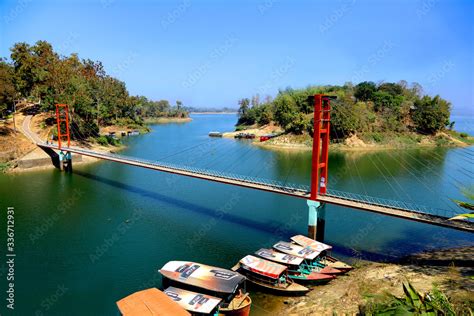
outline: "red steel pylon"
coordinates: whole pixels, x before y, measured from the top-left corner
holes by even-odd
[[[67,147],[70,147],[70,140],[69,121],[69,117],[68,112],[69,114],[68,105],[66,104],[56,104],[56,110],[57,130],[58,144],[58,148],[61,149],[62,142],[62,138],[66,136],[67,142]]]
[[[336,97],[328,96],[321,94],[316,94],[312,99],[314,103],[314,127],[313,144],[312,159],[311,190],[310,199],[316,201],[318,194],[325,194],[327,189],[328,169],[328,155],[330,136],[330,100]]]

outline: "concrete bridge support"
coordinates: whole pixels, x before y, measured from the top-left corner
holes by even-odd
[[[65,152],[60,151],[59,156],[59,167],[61,171],[72,172],[72,157],[71,152]]]
[[[325,203],[321,203],[316,201],[311,200],[307,200],[308,210],[308,237],[318,241],[323,242],[324,240],[325,226]]]

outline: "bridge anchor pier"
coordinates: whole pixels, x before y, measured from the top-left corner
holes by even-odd
[[[311,200],[307,200],[308,210],[308,237],[318,241],[323,242],[324,240],[325,226],[325,203],[321,203],[316,201]]]
[[[59,167],[61,171],[72,172],[72,156],[71,152],[65,152],[60,151],[59,156]]]

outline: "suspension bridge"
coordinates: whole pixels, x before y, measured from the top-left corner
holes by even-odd
[[[331,97],[322,95],[315,95],[311,100],[315,105],[314,118],[313,157],[312,162],[311,185],[291,184],[283,182],[194,167],[159,161],[155,161],[111,153],[107,153],[71,146],[70,141],[69,118],[67,105],[58,105],[56,110],[58,133],[58,143],[54,144],[43,142],[24,125],[23,128],[28,137],[40,147],[46,150],[59,151],[63,161],[71,168],[71,153],[92,157],[103,160],[189,177],[252,189],[290,196],[307,200],[310,207],[308,230],[310,237],[322,239],[324,235],[324,212],[320,212],[321,206],[326,203],[350,208],[448,228],[468,232],[474,232],[474,223],[466,220],[448,220],[455,215],[452,210],[434,208],[411,203],[328,189],[326,185],[328,176],[328,160],[330,117],[330,103]],[[68,145],[62,145],[65,140]]]

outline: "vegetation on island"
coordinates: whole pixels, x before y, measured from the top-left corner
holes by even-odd
[[[262,126],[273,122],[284,130],[288,134],[300,135],[302,134],[313,135],[313,105],[309,102],[308,97],[320,93],[338,97],[331,102],[331,138],[333,142],[342,141],[351,136],[355,135],[364,140],[377,143],[381,142],[390,135],[404,135],[415,143],[420,141],[422,135],[434,135],[443,130],[449,131],[455,137],[461,140],[469,138],[467,134],[452,131],[455,122],[450,122],[450,113],[451,103],[437,95],[433,97],[423,94],[422,86],[416,83],[408,84],[405,80],[397,83],[385,82],[378,84],[366,81],[357,84],[347,83],[342,86],[333,85],[323,86],[311,86],[301,89],[287,88],[279,91],[275,98],[267,97],[262,102],[259,95],[239,100],[237,130],[241,130],[251,126]]]
[[[62,56],[53,50],[52,45],[45,41],[38,41],[34,46],[26,43],[16,43],[11,49],[10,59],[0,57],[0,119],[7,116],[14,110],[14,103],[20,100],[29,104],[36,103],[40,112],[50,113],[52,118],[57,103],[67,103],[70,108],[71,127],[74,132],[73,138],[99,138],[99,128],[112,125],[141,129],[145,126],[145,119],[150,118],[163,117],[184,118],[188,116],[188,112],[179,100],[174,107],[167,100],[153,101],[143,96],[132,96],[128,91],[124,82],[107,74],[101,62],[88,59],[80,59],[78,55]],[[44,124],[54,124],[54,120],[47,120]]]

